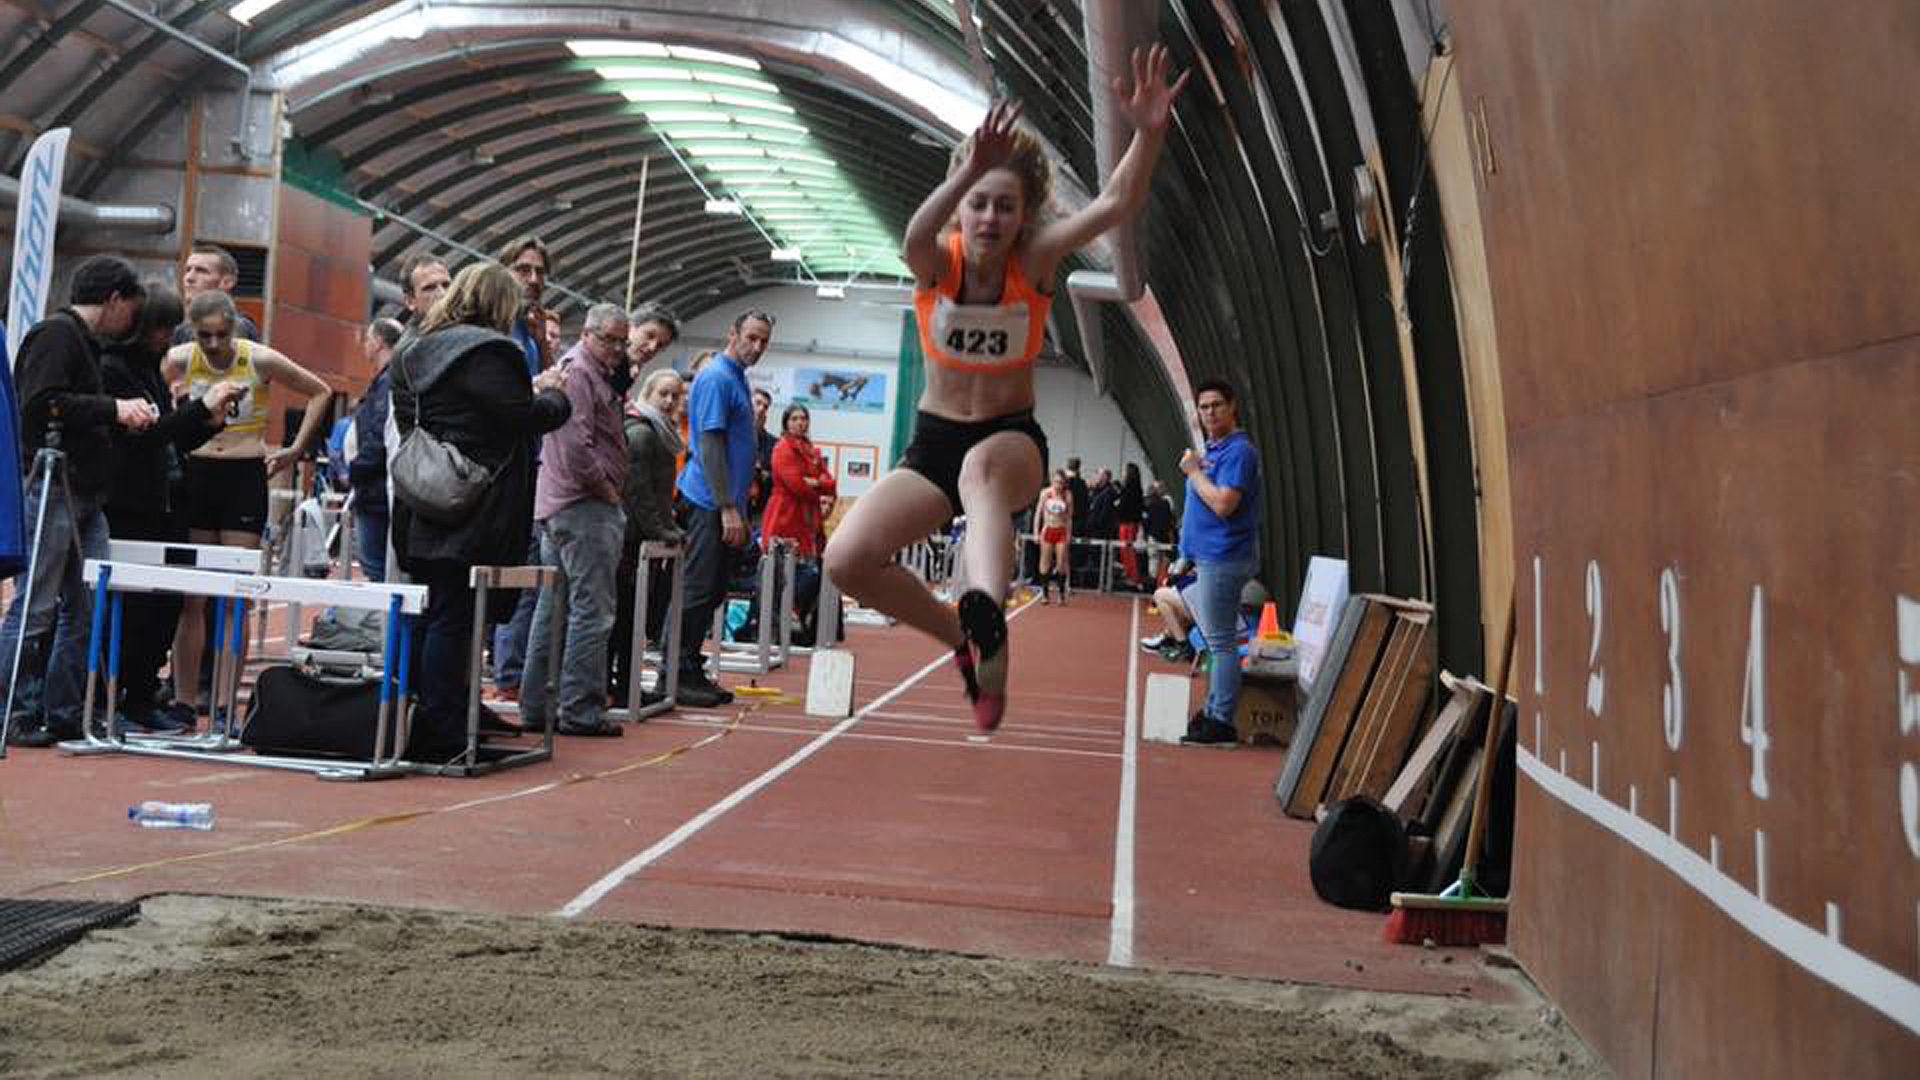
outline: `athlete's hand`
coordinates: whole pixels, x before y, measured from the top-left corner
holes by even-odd
[[[291,448],[282,448],[271,451],[265,458],[266,476],[271,478],[286,470],[297,462],[299,454]]]
[[[970,152],[965,167],[970,174],[978,176],[1004,163],[1012,153],[1014,146],[1013,132],[1022,110],[1017,102],[1002,100],[992,102],[986,115],[973,133]]]
[[[741,547],[746,544],[748,537],[746,523],[737,507],[727,507],[720,510],[723,543],[730,547]]]
[[[1156,43],[1147,50],[1135,49],[1132,55],[1132,85],[1130,91],[1125,80],[1117,76],[1111,82],[1111,88],[1119,100],[1120,111],[1136,130],[1163,131],[1170,119],[1172,103],[1184,89],[1191,75],[1190,70],[1169,86],[1167,80],[1170,64],[1170,54],[1164,45]]]
[[[209,389],[203,399],[205,406],[213,414],[217,424],[224,425],[228,418],[233,403],[244,394],[247,388],[245,384],[231,380],[221,382]]]
[[[151,426],[158,418],[157,408],[150,402],[143,399],[117,399],[116,404],[117,423],[132,431],[142,431]]]

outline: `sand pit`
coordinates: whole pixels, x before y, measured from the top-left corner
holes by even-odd
[[[273,1077],[870,1076],[1266,1076],[1367,1077],[1602,1076],[1605,1070],[1542,1003],[1500,1006],[1456,999],[1352,992],[1229,979],[998,960],[793,938],[293,902],[166,896],[147,899],[137,923],[100,932],[35,967],[0,976],[0,1074],[11,1076]]]

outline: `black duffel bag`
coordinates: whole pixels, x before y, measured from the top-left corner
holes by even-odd
[[[373,759],[380,700],[379,678],[318,676],[285,664],[262,669],[254,686],[241,742],[258,753],[281,756],[310,756]],[[392,739],[390,718],[389,746]]]
[[[1325,901],[1344,908],[1384,912],[1405,868],[1407,846],[1404,829],[1398,817],[1372,798],[1354,797],[1333,804],[1319,823],[1312,838],[1309,862],[1310,877],[1316,893]]]

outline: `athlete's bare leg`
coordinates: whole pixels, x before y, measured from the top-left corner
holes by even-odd
[[[1038,485],[1042,468],[1038,450],[1031,438],[1021,433],[1003,430],[976,444],[964,458],[958,485],[967,522],[966,558],[969,584],[1003,602],[1009,586],[1012,568],[1012,516],[1030,501],[1030,492]]]
[[[906,623],[954,649],[963,644],[964,639],[955,610],[935,597],[918,577],[892,560],[900,550],[943,527],[954,515],[945,495],[930,480],[910,470],[895,469],[860,498],[830,538],[822,559],[827,575],[841,591],[865,605]]]
[[[176,700],[190,706],[198,706],[200,699],[199,675],[206,646],[205,597],[184,596],[169,664]],[[189,538],[193,544],[217,545],[259,549],[262,534],[242,531],[190,529]],[[246,644],[243,636],[243,651]]]

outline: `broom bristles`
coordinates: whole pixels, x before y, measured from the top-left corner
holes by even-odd
[[[1506,939],[1506,910],[1395,907],[1386,924],[1384,936],[1389,943],[1420,945],[1430,943],[1435,946],[1472,946],[1504,943]]]

